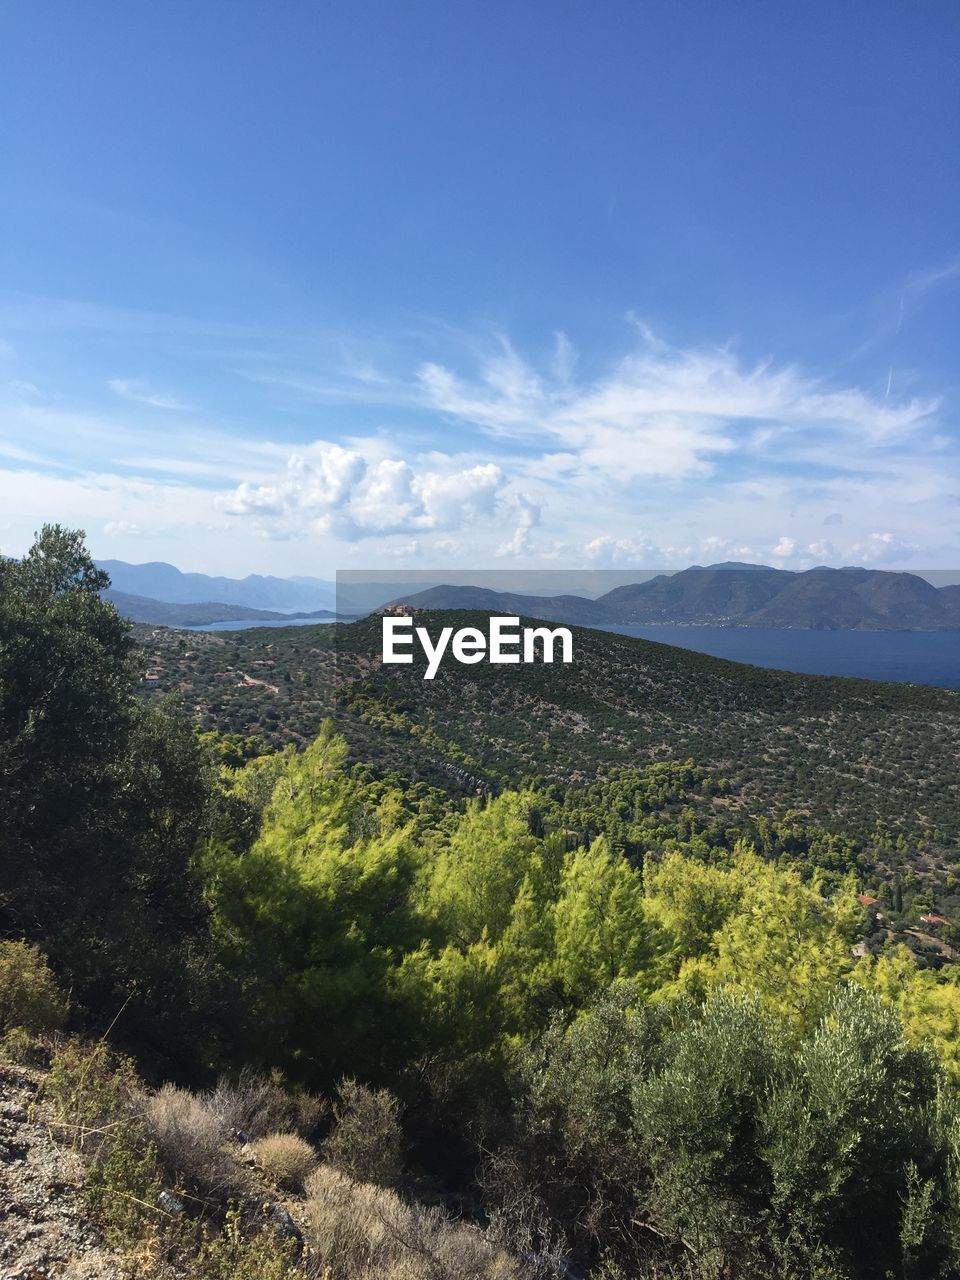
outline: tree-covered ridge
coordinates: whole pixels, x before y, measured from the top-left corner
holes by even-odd
[[[376,1114],[391,1114],[403,1194],[455,1200],[464,1216],[496,1226],[522,1277],[588,1276],[592,1279],[884,1280],[891,1273],[917,1280],[960,1273],[960,985],[955,964],[923,965],[901,944],[927,890],[921,878],[881,885],[860,841],[802,815],[753,813],[703,762],[641,759],[621,768],[551,770],[472,798],[357,758],[358,750],[329,718],[306,747],[263,752],[252,738],[198,732],[176,708],[139,697],[137,653],[78,537],[52,527],[22,563],[0,565],[0,833],[3,873],[0,931],[43,948],[72,1004],[73,1029],[108,1036],[138,1054],[148,1073],[205,1088],[219,1074],[281,1071],[290,1089],[319,1091],[337,1109],[356,1085],[395,1092]],[[0,964],[0,1036],[19,1045],[42,1004],[65,1016],[31,948],[23,976]],[[371,691],[377,678],[360,647],[337,656]],[[376,1145],[369,1108],[354,1123],[353,1149]],[[820,691],[777,683],[809,709]],[[488,703],[475,680],[471,714],[482,722]],[[755,689],[731,713],[758,716]],[[910,690],[932,716],[949,704]],[[844,709],[878,705],[857,687]],[[670,649],[659,675],[686,669]],[[418,737],[404,729],[392,733],[409,749]],[[142,1170],[149,1148],[126,1153]],[[412,1272],[468,1280],[469,1272]]]
[[[351,625],[189,636],[161,629],[137,631],[155,680],[143,690],[175,692],[204,727],[271,746],[309,743],[329,715],[348,743],[354,760],[462,795],[533,784],[542,788],[580,786],[652,763],[693,760],[714,779],[710,795],[694,790],[690,802],[706,822],[740,823],[756,840],[759,826],[795,814],[798,827],[832,832],[836,845],[851,845],[865,872],[893,888],[898,877],[932,890],[947,919],[960,914],[954,871],[960,859],[960,791],[956,763],[960,750],[960,694],[926,687],[800,675],[749,667],[642,640],[577,629],[573,666],[490,667],[443,664],[435,680],[423,681],[420,667],[381,666],[378,618]],[[477,624],[475,614],[418,614],[427,626]],[[819,852],[831,866],[849,865],[849,848]],[[805,840],[800,836],[793,851],[806,857]]]

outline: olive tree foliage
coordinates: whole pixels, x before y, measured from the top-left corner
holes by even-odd
[[[573,1255],[603,1275],[649,1274],[762,1280],[801,1277],[837,1280],[954,1276],[960,1266],[960,1183],[958,1179],[958,1120],[955,1100],[934,1058],[910,1045],[893,1010],[854,983],[839,986],[816,1027],[797,1042],[789,1011],[779,1018],[760,997],[720,990],[702,1003],[644,1004],[637,988],[619,982],[586,1014],[565,1025],[559,1019],[520,1055],[514,1090],[512,1135],[489,1163],[488,1190],[492,1204],[514,1220],[514,1237],[550,1242],[560,1236]]]

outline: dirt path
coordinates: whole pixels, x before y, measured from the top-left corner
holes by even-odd
[[[55,1141],[36,1102],[42,1074],[32,1069],[4,1063],[0,1065],[0,1280],[121,1280],[122,1273],[114,1259],[100,1247],[96,1231],[86,1217],[80,1191],[81,1165],[75,1154]]]

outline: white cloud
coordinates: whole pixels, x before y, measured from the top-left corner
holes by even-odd
[[[855,557],[863,563],[892,562],[914,555],[919,549],[916,544],[901,538],[891,532],[873,532],[866,538],[854,544],[851,549]]]
[[[327,391],[294,399],[274,381],[246,384],[243,419],[203,422],[168,411],[190,407],[142,380],[100,377],[101,399],[95,408],[41,379],[42,398],[23,385],[0,384],[1,511],[21,540],[47,517],[64,518],[130,544],[132,552],[236,571],[312,572],[370,557],[415,555],[430,564],[482,565],[501,555],[537,562],[655,567],[732,560],[954,564],[957,556],[956,483],[960,459],[955,425],[933,396],[871,395],[856,386],[831,385],[790,363],[750,363],[729,347],[673,348],[638,325],[638,345],[603,365],[579,355],[563,333],[535,366],[503,337],[485,345],[456,334],[432,335],[431,363],[407,359],[405,373],[386,346],[336,356],[337,376],[321,365],[304,370],[302,382]],[[256,371],[267,358],[252,351],[243,363]]]
[[[908,437],[926,426],[940,405],[934,398],[916,398],[897,404],[874,398],[856,388],[829,389],[790,365],[778,369],[768,362],[745,368],[729,348],[672,349],[644,330],[642,348],[621,359],[607,374],[575,384],[570,380],[575,358],[566,338],[550,379],[535,372],[503,339],[471,382],[436,362],[421,366],[419,378],[423,399],[432,409],[462,420],[499,439],[542,443],[545,449],[575,456],[580,469],[604,472],[620,485],[641,477],[683,478],[709,474],[722,455],[751,452],[772,457],[802,456],[818,449],[821,463],[844,465],[851,441],[858,447],[877,447]]]
[[[190,411],[192,406],[172,396],[153,391],[141,381],[115,378],[108,380],[107,385],[112,392],[123,399],[154,408],[176,411]]]
[[[607,533],[592,539],[583,549],[587,562],[597,567],[617,567],[656,568],[669,565],[681,554],[676,547],[662,547],[649,538],[616,537]],[[685,556],[690,556],[688,547]]]
[[[541,517],[541,508],[521,492],[516,497],[513,504],[516,521],[515,531],[509,540],[498,547],[497,555],[503,557],[515,557],[531,553],[532,549],[531,532],[539,525]]]
[[[291,455],[284,473],[261,484],[245,482],[216,501],[219,509],[232,516],[254,516],[285,529],[306,527],[350,541],[386,534],[453,530],[492,517],[506,480],[500,467],[492,462],[459,468],[451,459],[443,470],[429,466],[417,470],[402,458],[370,458],[358,450],[321,442],[313,447],[309,457],[299,454]]]

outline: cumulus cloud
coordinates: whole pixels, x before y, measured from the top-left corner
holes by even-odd
[[[856,558],[863,563],[893,562],[915,554],[918,549],[916,544],[902,538],[891,532],[874,532],[852,546],[851,550]]]
[[[689,548],[682,550],[672,546],[662,547],[649,538],[617,537],[607,533],[593,539],[584,546],[585,557],[589,563],[598,567],[619,567],[655,568],[669,565],[685,552],[689,557]]]
[[[516,496],[513,505],[513,511],[516,523],[512,537],[497,548],[497,555],[502,557],[519,556],[530,553],[532,549],[531,532],[540,523],[541,509],[539,505],[531,501],[527,495],[521,493]]]
[[[266,527],[282,530],[305,528],[353,541],[378,535],[453,530],[492,516],[506,484],[503,470],[494,463],[416,469],[403,458],[368,458],[360,451],[331,444],[315,445],[309,456],[291,455],[283,474],[260,484],[245,482],[217,500],[218,508],[230,516],[256,516]]]

